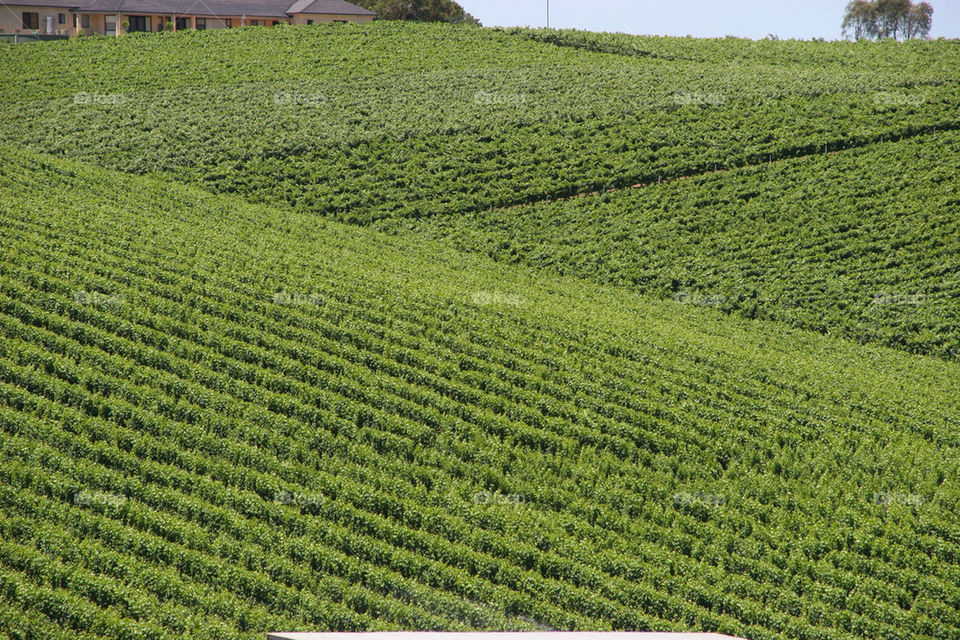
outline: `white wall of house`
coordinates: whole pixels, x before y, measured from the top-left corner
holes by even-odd
[[[221,18],[206,18],[206,30],[220,29],[227,28],[227,19]]]
[[[54,23],[54,34],[61,35],[70,35],[72,31],[72,13],[67,8],[55,8],[39,6],[21,6],[5,5],[0,12],[0,33],[33,33],[38,32],[42,34],[46,33],[48,16],[52,16]],[[23,16],[24,12],[37,15],[36,28],[25,28],[23,24]],[[64,18],[64,23],[60,24],[59,19],[62,14]]]
[[[226,28],[229,20],[229,27],[236,28],[243,26],[252,26],[253,21],[259,21],[259,26],[272,26],[275,21],[289,22],[289,18],[281,17],[249,16],[235,16],[233,17],[219,19],[213,18],[207,18],[206,29],[213,29]]]
[[[94,33],[104,35],[114,35],[114,32],[106,33],[106,29],[105,16],[102,14],[77,14],[77,25],[81,28],[83,33],[88,34]],[[82,15],[87,15],[86,23],[90,26],[87,27],[83,27],[84,20]]]
[[[118,22],[116,14],[90,13],[86,14],[78,13],[74,14],[67,9],[38,6],[16,6],[7,5],[0,12],[0,33],[46,33],[47,17],[52,15],[54,22],[54,33],[60,35],[74,35],[74,19],[77,28],[81,28],[84,34],[116,35],[114,25]],[[292,17],[246,17],[238,16],[230,18],[197,16],[205,21],[207,29],[225,29],[229,23],[233,27],[240,27],[244,21],[247,26],[254,20],[260,20],[264,26],[271,26],[275,21],[280,20],[297,25],[304,25],[311,21],[315,23],[328,23],[338,21],[361,22],[370,22],[374,16],[363,16],[344,14],[297,14]],[[149,15],[149,31],[154,32],[161,31],[165,22],[174,20],[171,15]],[[24,28],[22,13],[37,14],[37,28]],[[132,16],[145,14],[121,14],[119,20],[121,33],[123,22],[133,23]],[[189,29],[193,27],[193,16],[187,16]],[[60,15],[64,16],[64,22],[60,23]],[[85,20],[87,26],[82,25]]]
[[[171,22],[171,30],[175,29],[176,18],[186,18],[188,24],[187,28],[191,28],[192,22],[192,17],[190,16],[167,14],[123,14],[121,20],[121,26],[124,20],[132,27],[134,21],[132,16],[143,16],[149,18],[148,25],[148,31],[153,33],[164,31],[167,23]]]
[[[301,13],[292,15],[292,24],[297,25],[307,24],[309,19],[314,23],[326,23],[338,21],[358,22],[363,23],[369,22],[373,20],[374,16],[342,14],[311,14]]]

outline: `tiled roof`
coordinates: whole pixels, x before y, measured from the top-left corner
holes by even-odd
[[[113,13],[190,14],[213,16],[253,16],[282,17],[298,13],[373,16],[374,13],[343,0],[294,0],[291,6],[291,0],[0,0],[0,6],[6,5],[15,6],[22,5],[65,8],[79,11]]]
[[[78,3],[78,0],[42,0],[43,4],[38,4],[41,0],[15,0],[10,1],[0,0],[0,6],[38,6],[60,8],[68,9],[76,7]]]
[[[302,13],[317,14],[335,14],[358,15],[367,15],[372,16],[376,13],[352,4],[343,0],[297,0],[287,10],[288,14]]]

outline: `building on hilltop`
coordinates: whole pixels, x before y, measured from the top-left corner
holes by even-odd
[[[41,34],[65,36],[87,34],[119,35],[125,30],[132,32],[157,32],[165,30],[214,29],[243,26],[272,26],[281,22],[298,25],[326,22],[370,22],[376,14],[344,0],[0,0],[0,34]]]

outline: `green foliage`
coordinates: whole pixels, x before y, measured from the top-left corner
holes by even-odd
[[[950,265],[960,261],[960,202],[951,167],[960,165],[960,132],[950,130],[855,149],[776,162],[626,191],[454,217],[438,216],[415,223],[390,224],[398,232],[416,231],[495,258],[629,288],[683,304],[775,320],[809,330],[828,332],[913,352],[954,359],[960,356],[960,276]]]
[[[376,12],[379,18],[393,20],[408,20],[424,22],[444,22],[456,24],[465,23],[480,26],[478,21],[453,0],[357,0],[357,4],[369,10]]]
[[[6,48],[0,59],[0,132],[11,145],[0,151],[0,635],[13,638],[259,638],[268,630],[497,629],[699,630],[760,639],[960,639],[960,363],[903,352],[957,355],[957,191],[951,170],[960,159],[957,51],[950,43],[820,43],[637,37],[569,31],[491,30],[381,21],[368,25],[196,32]]]
[[[156,172],[211,189],[355,223],[461,214],[711,171],[861,145],[956,123],[960,117],[954,86],[959,79],[956,47],[945,41],[901,48],[893,43],[704,41],[526,30],[502,31],[380,21],[371,24],[309,29],[190,33],[170,40],[146,35],[135,40],[72,43],[69,57],[52,48],[14,48],[0,64],[12,71],[0,77],[0,104],[11,117],[0,120],[4,140],[138,174]],[[117,99],[76,102],[78,92]],[[45,122],[45,127],[24,128],[20,122]]]
[[[5,149],[0,174],[0,433],[0,618],[8,635],[23,638],[28,626],[52,637],[261,637],[267,629],[698,629],[759,638],[959,637],[960,536],[957,530],[958,366],[767,326],[762,330],[691,307],[653,301],[569,279],[539,277],[420,240],[394,238],[153,179],[127,176],[47,156]]]
[[[914,3],[909,0],[849,0],[842,25],[844,34],[850,35],[856,40],[871,38],[911,39],[927,37],[932,26],[933,7],[927,2]]]

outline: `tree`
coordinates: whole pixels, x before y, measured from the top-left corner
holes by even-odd
[[[842,25],[844,35],[852,35],[856,40],[878,38],[908,39],[928,36],[932,23],[933,8],[926,1],[915,5],[909,0],[849,0]]]
[[[878,36],[878,11],[877,3],[866,0],[851,0],[847,6],[842,26],[844,35],[852,31],[853,39],[873,38]]]
[[[407,20],[431,22],[466,23],[480,25],[478,21],[453,0],[357,0],[357,4],[378,14],[378,18],[396,20]]]
[[[912,5],[911,0],[877,0],[877,12],[879,17],[880,37],[897,39],[898,35],[908,16]]]
[[[932,24],[933,8],[928,2],[921,2],[911,7],[907,17],[905,36],[908,39],[919,37],[928,37]]]

